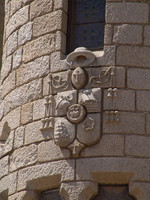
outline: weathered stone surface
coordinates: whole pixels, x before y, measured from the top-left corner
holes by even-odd
[[[132,176],[132,180],[139,180],[144,181],[149,180],[149,161],[148,159],[130,158],[117,158],[111,157],[109,158],[90,158],[78,159],[76,165],[76,170],[77,180],[95,180],[101,183],[106,184],[117,184],[124,184],[128,183]]]
[[[45,15],[37,18],[33,20],[33,36],[37,36],[41,35],[58,30],[64,30],[62,31],[66,32],[66,20],[67,22],[66,16],[63,12],[59,10],[60,11],[56,11]]]
[[[104,42],[105,45],[111,45],[112,41],[113,30],[112,25],[108,24],[106,26],[105,24],[105,29]]]
[[[148,69],[141,69],[133,68],[129,68],[127,72],[127,87],[133,89],[143,89],[150,90],[150,70]]]
[[[18,10],[21,8],[22,2],[21,0],[20,1],[16,0],[11,0],[10,3],[11,6],[10,13],[11,16]]]
[[[98,156],[123,156],[124,154],[124,136],[122,135],[109,134],[107,135],[102,135],[102,136],[99,143],[93,146],[89,147],[88,147],[81,152],[81,156],[85,157]]]
[[[12,56],[10,56],[6,58],[3,62],[1,72],[1,82],[3,82],[3,81],[8,75],[11,69],[12,61]]]
[[[17,49],[18,41],[18,31],[17,31],[13,33],[9,36],[9,37],[6,43],[6,53],[8,57],[11,53],[12,53]]]
[[[18,34],[18,44],[21,45],[25,44],[27,41],[31,40],[32,34],[32,22],[28,22],[28,23],[24,25],[19,29]]]
[[[29,165],[34,164],[37,160],[37,145],[33,144],[32,145],[25,147],[23,147],[14,151],[10,159],[10,171],[13,171],[22,167],[25,167]]]
[[[45,100],[44,99],[40,99],[36,101],[34,101],[33,108],[33,120],[37,120],[43,118],[44,118],[45,114],[45,108],[44,103],[45,105]]]
[[[19,68],[16,72],[16,79],[17,83],[15,84],[20,85],[26,83],[33,80],[33,79],[41,77],[48,74],[49,70],[49,56],[45,56],[45,57],[38,58],[33,61],[23,65],[20,67]]]
[[[53,128],[51,131],[41,132],[40,129],[42,125],[41,121],[36,121],[38,122],[29,123],[31,124],[26,125],[25,132],[25,144],[30,144],[34,142],[37,142],[45,140],[52,139]]]
[[[114,107],[115,105],[114,109],[119,110],[134,111],[135,109],[135,91],[133,90],[128,90],[118,89],[116,93],[117,93],[117,97],[113,97],[115,98],[114,101],[116,101]],[[109,105],[108,90],[104,90],[103,107],[104,110],[108,110],[112,109]]]
[[[55,49],[55,35],[53,34],[48,34],[46,35],[45,35],[37,39],[27,43],[23,48],[23,61],[26,62],[27,62],[34,59],[38,57],[40,57],[46,54],[48,54],[54,51]]]
[[[14,143],[14,147],[15,149],[20,147],[23,146],[24,140],[24,135],[25,127],[21,126],[22,127],[18,127],[15,131]]]
[[[6,96],[9,92],[15,88],[15,84],[16,80],[15,81],[16,76],[15,75],[15,71],[11,72],[13,73],[9,73],[11,74],[7,77],[3,83],[2,88],[2,97]]]
[[[108,122],[106,122],[106,116],[104,112],[103,128],[103,132],[106,133],[121,133],[133,134],[131,133],[138,134],[144,134],[145,132],[145,114],[143,113],[124,112],[123,112],[120,112],[120,121],[114,123]]]
[[[0,160],[1,171],[0,169],[0,179],[4,176],[8,174],[8,168],[9,156],[7,156],[3,158]]]
[[[109,3],[107,6],[106,11],[107,9],[106,18],[106,22],[109,23],[147,23],[148,21],[148,4],[142,3],[124,3]]]
[[[58,161],[42,164],[30,167],[28,167],[19,171],[18,176],[18,186],[17,191],[19,191],[25,189],[26,187],[27,181],[29,184],[30,180],[32,183],[30,187],[32,188],[32,185],[34,185],[34,188],[42,190],[46,190],[49,188],[53,188],[58,187],[58,186],[60,183],[60,178],[62,182],[63,181],[70,181],[74,180],[74,172],[75,164],[74,160],[67,160],[69,161],[61,160],[63,161]]]
[[[21,112],[21,122],[22,124],[26,124],[32,121],[33,111],[33,104],[31,103],[26,103],[28,104],[24,104],[22,107]]]
[[[38,161],[41,162],[50,161],[62,159],[66,158],[65,159],[70,157],[70,151],[66,149],[60,149],[60,147],[58,147],[53,141],[49,141],[47,142],[41,142],[43,143],[39,144],[38,149]]]
[[[127,155],[141,157],[150,157],[150,147],[149,149],[150,143],[150,137],[148,136],[141,136],[129,135],[131,136],[126,136],[125,139],[125,154]]]
[[[64,53],[65,55],[66,51],[66,39],[67,39],[65,34],[61,31],[57,31],[56,34],[56,51],[60,51]],[[58,61],[60,61],[59,59]]]
[[[57,9],[62,9],[66,12],[68,12],[68,1],[66,0],[55,0],[54,3],[54,9],[59,10]]]
[[[114,34],[113,41],[114,43],[123,44],[141,44],[142,42],[142,26],[140,25],[133,25],[126,24],[122,25],[116,26],[114,28]]]
[[[28,21],[29,17],[29,6],[26,6],[24,7],[19,10],[13,15],[9,21],[8,25],[7,23],[6,32],[6,38],[15,30],[20,27],[20,26],[24,24]]]
[[[15,53],[13,55],[13,69],[15,69],[19,67],[21,63],[22,59],[22,55],[23,51],[22,52],[22,47],[18,49],[17,49]]]
[[[30,6],[30,18],[32,19],[41,15],[43,15],[52,11],[53,1],[51,0],[46,0],[38,1],[40,0],[36,0],[32,2]]]
[[[137,94],[136,106],[138,111],[150,111],[150,91],[137,91],[136,95]]]
[[[150,26],[148,25],[147,24],[144,28],[144,44],[146,45],[150,45]]]
[[[119,46],[117,49],[117,64],[119,65],[132,66],[136,67],[134,66],[141,67],[149,67],[150,65],[150,61],[149,57],[150,53],[150,48],[148,47],[141,47],[133,46],[135,47],[127,46]]]
[[[15,89],[6,96],[4,102],[4,113],[6,113],[10,111],[10,109],[14,108],[23,104],[39,98],[41,98],[42,94],[42,81],[40,78],[29,83]],[[23,91],[25,92],[22,92]]]

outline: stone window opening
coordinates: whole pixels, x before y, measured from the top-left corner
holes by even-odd
[[[92,199],[93,200],[135,200],[134,198],[130,196],[128,190],[128,186],[126,185],[100,185],[99,188],[99,192],[97,196]]]
[[[81,47],[85,47],[90,50],[99,50],[103,49],[104,45],[104,36],[105,16],[105,4],[106,4],[105,0],[100,0],[102,1],[96,0],[69,0],[68,3],[68,22],[67,39],[66,52],[67,54],[73,51],[77,48],[83,46]]]

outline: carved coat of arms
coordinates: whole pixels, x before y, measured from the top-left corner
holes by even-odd
[[[68,71],[64,71],[57,73],[53,73],[49,75],[49,96],[45,96],[45,117],[42,121],[42,126],[41,131],[49,129],[53,129],[53,138],[56,144],[60,147],[67,148],[71,150],[74,157],[78,157],[81,150],[86,147],[97,143],[100,139],[101,135],[101,114],[102,108],[101,104],[102,98],[101,84],[103,84],[109,81],[112,85],[114,74],[114,67],[99,68],[97,67],[91,67],[91,64],[96,60],[95,55],[91,52],[84,48],[79,48],[72,52],[66,59],[66,63],[69,67]],[[111,87],[109,91],[108,91],[108,98],[110,98],[110,106],[115,103],[113,99],[109,97],[109,96],[116,95],[117,91],[116,89],[111,89]],[[116,118],[117,121],[117,115]]]

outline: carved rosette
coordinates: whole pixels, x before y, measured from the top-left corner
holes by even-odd
[[[96,144],[100,140],[101,134],[101,114],[102,110],[101,106],[102,96],[101,85],[107,83],[105,82],[110,82],[110,86],[112,86],[114,81],[114,67],[99,68],[97,67],[90,67],[95,60],[95,55],[87,49],[83,48],[77,48],[75,51],[68,55],[66,62],[69,67],[69,70],[63,72],[51,73],[49,76],[49,96],[45,96],[45,117],[41,120],[42,124],[41,131],[53,130],[53,138],[56,144],[60,147],[67,148],[71,150],[74,157],[78,157],[82,149],[88,146]],[[112,89],[111,93],[114,97],[117,91],[116,89]],[[110,105],[115,104],[115,103],[112,97],[110,100]]]

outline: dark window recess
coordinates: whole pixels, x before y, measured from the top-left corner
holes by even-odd
[[[126,186],[100,186],[99,193],[96,197],[91,200],[136,200],[130,196],[129,197],[128,191],[128,187]]]
[[[40,200],[66,200],[64,198],[59,195],[59,190],[57,189],[53,190],[51,190],[43,192],[41,194]]]
[[[68,53],[72,52],[75,48],[83,46],[91,50],[94,50],[103,48],[104,44],[104,35],[105,15],[105,0],[68,0],[69,5],[68,8],[68,23],[67,44],[67,53]]]

